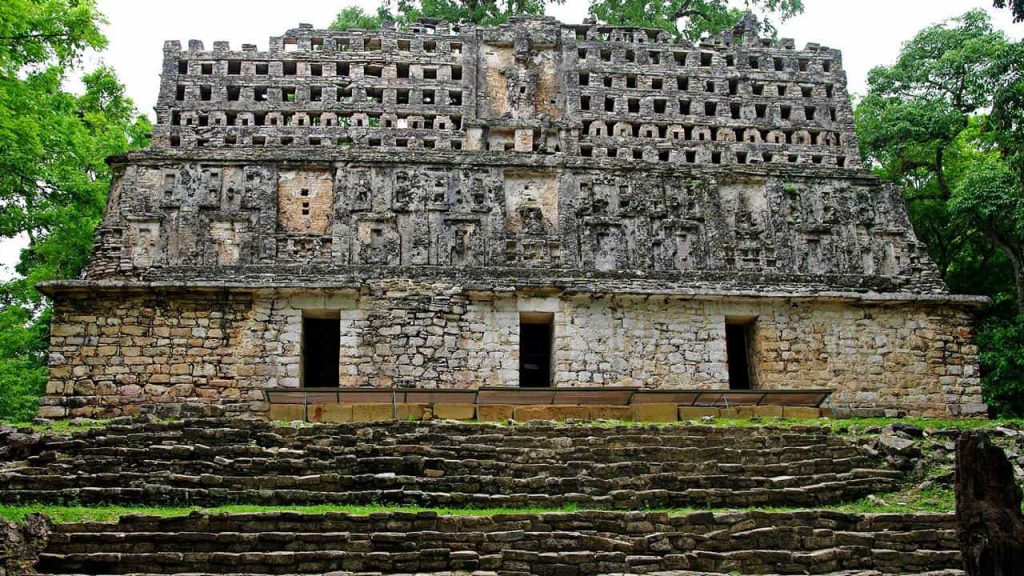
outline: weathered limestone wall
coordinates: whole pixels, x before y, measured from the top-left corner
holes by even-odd
[[[518,294],[470,294],[460,289],[394,281],[363,291],[257,291],[253,293],[189,294],[69,299],[56,303],[51,348],[51,376],[42,416],[91,416],[138,412],[144,404],[174,413],[184,404],[224,404],[229,412],[263,411],[265,387],[302,387],[301,347],[303,315],[337,314],[341,320],[339,385],[368,387],[471,388],[481,386],[517,386],[520,314],[541,312],[554,314],[553,372],[555,386],[635,385],[662,388],[729,388],[724,324],[730,319],[754,320],[752,348],[757,388],[826,388],[834,390],[834,408],[876,415],[887,409],[928,416],[971,415],[983,411],[969,312],[943,304],[848,304],[783,300],[686,300],[662,296],[540,297]]]
[[[573,299],[563,302],[556,317],[556,381],[563,383],[654,385],[660,388],[728,388],[725,327],[727,319],[739,318],[753,323],[752,364],[755,371],[755,387],[782,389],[833,389],[832,402],[841,413],[846,408],[865,414],[897,409],[920,415],[942,416],[984,413],[971,318],[967,311],[943,306],[905,304],[898,306],[776,301],[683,301],[652,297],[640,299]]]

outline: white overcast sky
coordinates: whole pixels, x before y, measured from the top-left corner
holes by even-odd
[[[99,6],[109,21],[104,30],[110,42],[107,50],[86,59],[86,67],[102,61],[115,69],[140,110],[152,117],[159,86],[163,40],[200,39],[210,49],[216,40],[227,40],[235,49],[248,42],[266,50],[269,37],[303,22],[326,28],[340,8],[354,4],[373,11],[377,0],[178,0],[168,3],[133,0],[99,0]],[[1007,10],[993,10],[991,0],[805,0],[805,13],[784,23],[779,30],[780,36],[794,38],[798,47],[813,41],[842,51],[852,93],[864,93],[867,70],[874,66],[891,63],[897,56],[901,45],[923,27],[958,15],[972,8],[982,8],[989,11],[996,26],[1018,40],[1024,32],[1024,24],[1013,25]],[[567,0],[564,5],[551,6],[547,12],[565,22],[579,23],[586,16],[588,0]],[[23,242],[13,241],[0,242],[0,277],[8,277]]]

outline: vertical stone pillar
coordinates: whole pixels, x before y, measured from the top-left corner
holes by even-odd
[[[1002,449],[992,444],[987,435],[979,432],[965,432],[956,443],[956,506],[960,547],[968,576],[1010,576],[1024,574],[1024,518],[1021,511],[1022,491],[1016,480],[1012,466]]]

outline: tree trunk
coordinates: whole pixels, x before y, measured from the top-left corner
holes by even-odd
[[[995,239],[998,246],[1003,250],[1013,267],[1016,292],[1017,309],[1018,315],[1024,315],[1024,246],[1020,246],[1001,238],[997,235]]]
[[[972,431],[963,433],[957,442],[956,453],[956,478],[955,482],[958,535],[966,573],[970,576],[1010,576],[1024,574],[1024,516],[1021,511],[1022,491],[1016,480],[1013,468],[1002,449],[992,444],[986,434]]]

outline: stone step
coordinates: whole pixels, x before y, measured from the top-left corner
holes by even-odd
[[[737,429],[694,426],[499,425],[440,422],[398,422],[290,427],[254,420],[213,419],[121,425],[46,437],[27,460],[0,464],[0,501],[215,505],[236,502],[279,504],[382,502],[431,506],[560,506],[571,504],[622,509],[637,506],[808,506],[842,502],[897,488],[901,475],[879,468],[879,461],[854,444],[824,428]]]
[[[476,517],[445,517],[430,513],[386,513],[357,516],[339,513],[303,514],[288,512],[204,515],[169,518],[128,515],[115,524],[88,523],[56,525],[38,569],[45,574],[169,574],[184,573],[249,574],[323,574],[328,572],[431,573],[484,570],[501,576],[528,573],[543,576],[660,573],[759,574],[912,574],[938,571],[945,576],[957,574],[960,559],[956,549],[956,527],[953,515],[862,515],[809,511],[785,513],[740,512],[724,514],[697,513],[681,516],[658,513],[573,512],[540,514],[512,514]]]
[[[277,487],[261,489],[187,488],[149,483],[142,487],[92,487],[52,489],[4,489],[3,496],[4,501],[19,502],[101,504],[186,504],[210,506],[234,502],[269,505],[356,504],[370,504],[375,503],[432,507],[462,506],[479,508],[591,506],[614,509],[670,508],[688,506],[734,508],[757,506],[818,506],[839,501],[855,500],[872,493],[894,490],[898,486],[894,480],[879,478],[854,479],[778,488],[732,489],[719,487],[678,490],[620,490],[594,495],[581,493],[549,494],[543,492],[496,494],[468,492],[429,492],[409,489],[346,491],[322,491]]]
[[[859,480],[897,481],[900,473],[894,471],[859,469],[836,473],[759,476],[753,471],[739,471],[729,474],[706,474],[694,476],[666,473],[595,477],[578,473],[574,476],[538,475],[527,478],[481,474],[477,475],[445,475],[442,470],[425,469],[422,474],[397,474],[388,472],[375,474],[347,475],[343,473],[257,476],[231,476],[212,474],[186,475],[169,472],[146,473],[119,471],[101,474],[84,474],[70,472],[66,475],[23,474],[19,471],[0,473],[0,487],[9,490],[32,489],[59,489],[93,487],[140,487],[153,484],[186,488],[216,488],[228,490],[262,489],[271,490],[296,488],[319,491],[406,490],[500,494],[532,493],[539,491],[554,495],[573,493],[604,495],[623,490],[661,490],[680,491],[696,489],[780,489]]]
[[[214,456],[206,460],[143,460],[108,457],[56,461],[49,464],[37,460],[25,466],[11,465],[8,471],[19,476],[78,476],[140,472],[197,475],[207,474],[259,476],[268,474],[289,476],[317,474],[354,475],[386,473],[421,475],[426,471],[447,476],[457,475],[496,476],[521,479],[541,476],[570,477],[583,475],[603,479],[627,478],[650,474],[707,475],[724,475],[768,477],[850,472],[857,469],[869,469],[874,464],[869,458],[861,456],[850,458],[818,458],[781,463],[731,462],[710,458],[701,462],[665,461],[648,460],[620,463],[611,463],[574,460],[550,464],[502,462],[492,460],[424,458],[414,456],[359,459],[353,456],[318,459],[314,458],[228,458],[224,456]]]
[[[889,533],[837,533],[809,538],[799,536],[800,529],[759,529],[759,539],[735,538],[725,540],[704,534],[684,532],[656,533],[644,536],[585,531],[577,532],[450,532],[428,531],[394,532],[108,532],[54,534],[49,546],[59,548],[63,554],[86,553],[100,547],[107,553],[316,551],[325,549],[350,552],[397,552],[440,547],[455,551],[477,549],[482,553],[497,552],[510,541],[516,541],[518,549],[529,550],[522,542],[543,542],[544,548],[536,551],[558,551],[561,542],[592,550],[627,553],[660,551],[689,552],[697,548],[710,554],[731,552],[736,550],[783,549],[788,553],[814,551],[829,548],[864,548],[909,552],[932,549],[919,544],[924,541],[947,551],[957,544],[956,531],[913,531]],[[888,545],[898,539],[895,546]]]

